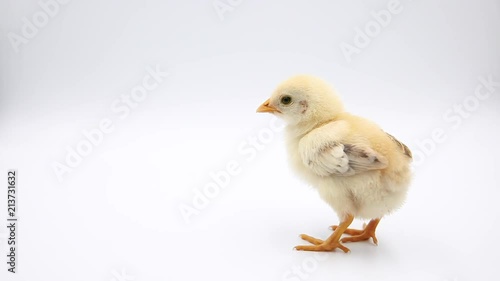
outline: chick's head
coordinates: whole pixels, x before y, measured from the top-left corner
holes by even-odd
[[[324,81],[315,77],[307,75],[299,75],[290,78],[279,85],[268,100],[265,101],[257,110],[257,112],[268,112],[274,114],[283,119],[290,125],[313,122],[317,123],[331,119],[337,114],[343,111],[343,106],[341,101],[332,88]]]

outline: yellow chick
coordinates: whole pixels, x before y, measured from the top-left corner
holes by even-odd
[[[293,77],[279,85],[270,98],[257,108],[257,112],[268,112],[280,117],[287,123],[286,132],[287,148],[293,169],[310,184],[318,190],[319,194],[334,210],[338,214],[340,221],[339,226],[332,226],[333,234],[324,241],[301,233],[301,238],[313,244],[296,246],[296,250],[317,251],[330,251],[338,248],[346,252],[350,250],[341,243],[362,241],[372,238],[374,243],[378,243],[375,234],[376,227],[383,216],[399,208],[404,202],[411,179],[410,164],[412,160],[412,154],[408,147],[392,136],[386,133],[376,124],[366,119],[351,114],[345,111],[341,101],[332,88],[320,78],[304,75]],[[370,219],[369,223],[362,230],[348,229],[354,218]],[[341,239],[342,234],[351,235]]]

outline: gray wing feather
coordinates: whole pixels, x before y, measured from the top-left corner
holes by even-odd
[[[337,143],[330,143],[321,147],[306,163],[316,174],[323,176],[332,175],[349,176],[366,171],[387,168],[388,161],[384,156],[367,146]]]

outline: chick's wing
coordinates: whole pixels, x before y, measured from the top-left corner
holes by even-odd
[[[315,173],[321,176],[327,176],[331,175],[342,176],[349,176],[371,170],[383,169],[387,167],[388,163],[387,159],[382,155],[368,146],[363,144],[355,144],[343,143],[336,140],[329,141],[306,143],[302,142],[300,148],[303,163]]]

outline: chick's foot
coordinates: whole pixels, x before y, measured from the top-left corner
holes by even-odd
[[[304,240],[309,242],[314,245],[304,245],[296,246],[295,248],[296,250],[309,251],[332,251],[338,248],[345,252],[346,253],[351,251],[346,247],[341,244],[340,241],[324,241],[320,239],[315,238],[305,234],[301,234],[300,237]]]
[[[294,247],[296,250],[309,251],[332,251],[336,249],[340,249],[346,253],[351,251],[348,248],[341,244],[340,239],[344,232],[352,222],[354,218],[352,215],[347,215],[345,218],[335,230],[333,234],[329,238],[325,240],[318,239],[305,234],[301,234],[301,238],[309,242],[314,245],[302,245]]]
[[[371,237],[375,245],[378,245],[378,241],[375,234],[375,231],[380,219],[373,219],[366,225],[365,225],[363,230],[353,229],[346,229],[343,233],[348,235],[352,235],[349,237],[345,237],[340,240],[344,243],[349,242],[356,242],[368,240],[369,240]],[[334,225],[330,227],[335,231],[338,227],[339,226]]]

